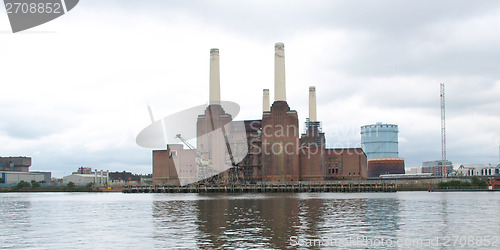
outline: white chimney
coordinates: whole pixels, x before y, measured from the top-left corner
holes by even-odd
[[[270,111],[270,102],[269,93],[269,89],[264,89],[263,92],[263,112],[267,112]]]
[[[209,104],[220,104],[220,79],[219,58],[219,50],[215,48],[210,50],[210,85]]]
[[[311,122],[315,122],[317,121],[316,104],[316,93],[315,86],[310,86],[309,89],[309,121]]]
[[[285,69],[284,48],[284,44],[282,43],[276,43],[275,46],[275,96],[274,101],[286,101],[286,96],[285,75]]]

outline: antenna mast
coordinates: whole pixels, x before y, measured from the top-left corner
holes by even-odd
[[[444,168],[442,173],[445,178],[447,173],[446,154],[446,127],[445,106],[445,88],[444,83],[440,83],[440,87],[441,107],[441,134],[442,154],[442,165]]]

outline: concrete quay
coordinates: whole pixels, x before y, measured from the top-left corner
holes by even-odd
[[[370,184],[362,183],[354,184],[350,183],[348,184],[312,184],[302,185],[304,184],[290,185],[235,185],[207,186],[203,185],[177,186],[125,186],[123,189],[123,193],[291,193],[314,192],[397,192],[397,185],[393,184]]]

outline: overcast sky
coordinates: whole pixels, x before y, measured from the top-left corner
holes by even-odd
[[[24,32],[12,34],[5,10],[0,11],[0,156],[32,156],[32,170],[51,171],[56,178],[67,175],[81,166],[114,171],[130,171],[136,173],[151,173],[151,150],[135,145],[135,137],[150,121],[146,106],[151,105],[156,119],[208,102],[209,48],[220,48],[221,99],[236,102],[242,107],[237,119],[261,119],[262,89],[269,88],[274,97],[274,42],[285,42],[287,101],[291,108],[298,111],[301,127],[307,116],[308,87],[312,85],[317,88],[318,118],[322,123],[329,147],[360,147],[360,126],[379,122],[399,124],[399,156],[406,159],[406,168],[420,166],[422,161],[441,159],[439,83],[444,82],[446,87],[448,159],[456,165],[463,163],[498,163],[500,138],[500,1],[268,1],[224,1],[82,0],[72,11],[53,21]]]

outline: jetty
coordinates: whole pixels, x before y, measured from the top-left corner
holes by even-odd
[[[122,191],[124,193],[288,193],[317,192],[389,192],[397,192],[397,184],[382,184],[362,183],[354,184],[350,183],[348,184],[299,184],[263,185],[252,184],[246,185],[199,185],[177,186],[140,185],[130,186],[125,186]]]

